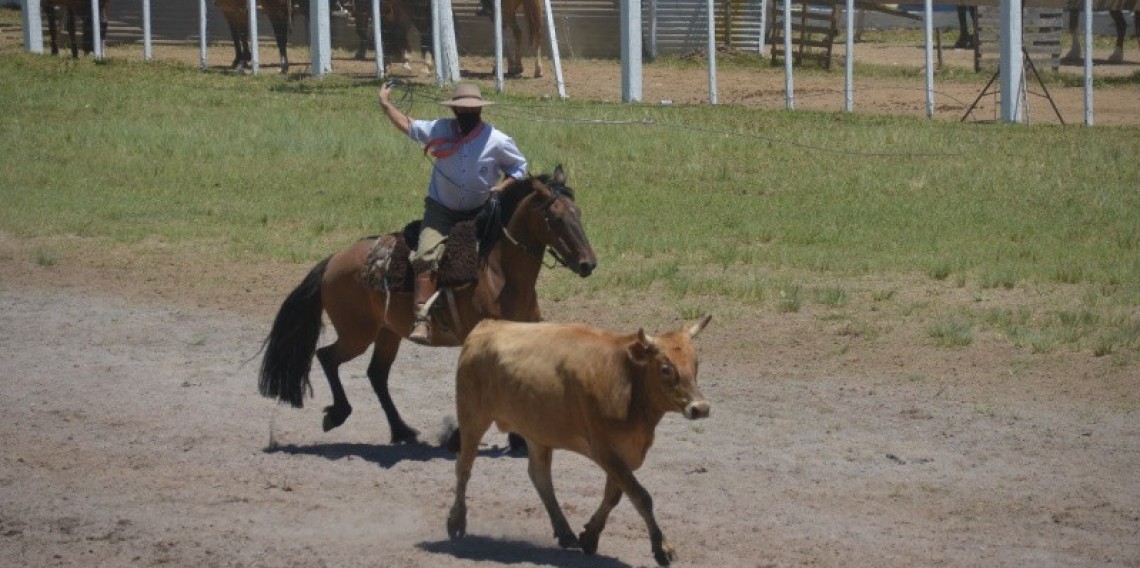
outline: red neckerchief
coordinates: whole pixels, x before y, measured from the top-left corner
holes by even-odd
[[[456,136],[432,139],[424,146],[424,155],[430,155],[438,159],[447,158],[455,153],[467,142],[480,135],[484,128],[485,123],[481,122],[465,136],[458,135],[458,124],[455,122]]]

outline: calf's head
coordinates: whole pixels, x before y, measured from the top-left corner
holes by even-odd
[[[691,419],[706,418],[710,413],[710,406],[701,393],[697,384],[698,360],[691,341],[711,321],[711,315],[706,315],[697,323],[686,329],[665,333],[655,337],[647,334],[640,328],[637,337],[629,347],[629,359],[642,370],[644,388],[649,399],[654,406],[664,411],[676,411]]]

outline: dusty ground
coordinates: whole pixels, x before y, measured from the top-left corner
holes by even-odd
[[[51,267],[35,260],[39,244],[0,233],[0,416],[0,566],[639,566],[653,563],[643,523],[626,501],[615,510],[595,558],[557,549],[523,461],[493,450],[506,437],[489,433],[471,484],[468,539],[449,543],[444,524],[454,482],[450,455],[432,446],[393,446],[364,374],[363,358],[345,367],[346,387],[356,412],[342,428],[322,433],[320,409],[331,400],[326,383],[315,375],[315,396],[302,411],[278,406],[256,394],[256,355],[278,304],[309,267],[205,265],[170,255],[159,262],[61,240],[50,248],[65,251]],[[1134,360],[1065,351],[1036,356],[983,333],[966,349],[932,347],[920,323],[858,295],[848,309],[876,333],[863,334],[813,306],[789,315],[769,308],[718,314],[700,339],[701,384],[714,409],[710,419],[693,424],[676,415],[667,416],[639,477],[654,497],[658,519],[685,566],[1140,566],[1140,370]],[[430,439],[453,409],[451,381],[457,350],[405,346],[394,370],[393,393],[407,420]],[[548,319],[584,321],[621,329],[678,327],[673,311],[651,296],[642,301],[545,303]],[[600,498],[603,479],[595,467],[580,457],[560,452],[554,461],[557,490],[572,524],[583,525]],[[868,285],[868,289],[898,289],[895,304],[1016,303],[1040,291],[996,291],[975,297],[951,284],[923,281]],[[704,76],[660,78],[646,74],[646,99],[699,100]],[[609,80],[587,81],[602,66],[566,69],[572,95],[595,84],[600,97],[616,97]],[[1120,105],[1120,122],[1139,123],[1134,96]],[[737,81],[740,90],[779,89]],[[1097,96],[1101,108],[1110,107],[1112,91]],[[539,81],[523,80],[508,88],[538,87]],[[907,104],[921,110],[921,92]]]

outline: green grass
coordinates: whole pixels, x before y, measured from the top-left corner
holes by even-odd
[[[727,303],[793,313],[808,309],[896,303],[894,284],[867,290],[846,281],[873,276],[951,281],[978,294],[1002,294],[1035,287],[1069,286],[1098,298],[1086,308],[1100,318],[1094,328],[1047,315],[1054,306],[1032,306],[1028,322],[1002,326],[1016,345],[1037,332],[1043,352],[1060,343],[1109,354],[1136,350],[1140,304],[1140,128],[966,124],[840,113],[764,111],[732,106],[659,106],[547,101],[500,95],[487,119],[516,138],[537,172],[565,163],[601,266],[585,281],[560,271],[549,271],[542,294],[560,299],[611,293],[660,294],[683,315]],[[0,51],[0,97],[5,106],[0,131],[4,165],[0,173],[0,230],[27,240],[71,235],[97,247],[160,247],[227,260],[310,263],[362,236],[396,228],[419,213],[431,164],[410,141],[396,134],[376,107],[376,82],[335,76],[321,80],[220,74],[164,63],[73,60]],[[419,86],[400,102],[416,117],[438,116],[437,90]],[[919,301],[894,309],[905,317],[942,317]],[[933,336],[954,345],[960,331],[932,326]],[[43,253],[38,263],[51,266],[56,257]],[[1074,326],[1080,333],[1043,333]]]

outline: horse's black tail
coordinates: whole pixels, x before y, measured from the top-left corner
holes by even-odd
[[[263,343],[264,354],[259,377],[259,391],[263,396],[285,402],[296,408],[303,408],[303,399],[306,393],[311,394],[312,390],[309,377],[312,362],[322,325],[321,282],[331,256],[318,263],[284,301],[275,318],[270,333]]]

